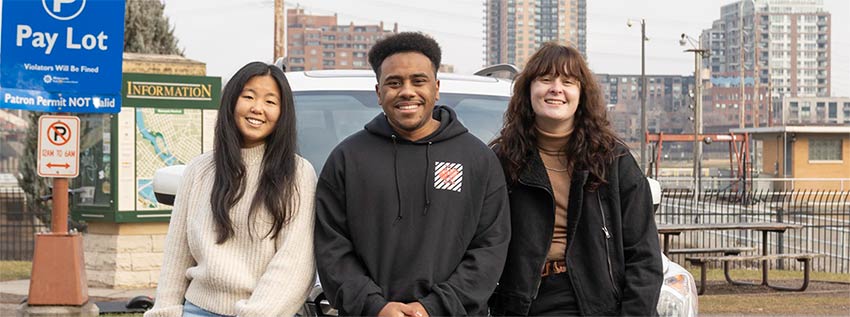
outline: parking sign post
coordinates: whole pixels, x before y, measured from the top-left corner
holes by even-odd
[[[51,228],[53,234],[68,234],[67,222],[69,201],[68,194],[68,178],[76,177],[79,173],[79,149],[80,119],[75,116],[66,116],[44,115],[39,118],[38,156],[38,174],[43,177],[53,177],[53,202]]]

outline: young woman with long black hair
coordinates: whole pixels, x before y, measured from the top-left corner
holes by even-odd
[[[275,66],[253,61],[240,69],[225,86],[216,123],[214,150],[196,157],[186,168],[175,203],[164,250],[164,259],[154,307],[144,316],[292,316],[303,304],[313,284],[315,273],[313,247],[315,172],[308,162],[296,154],[296,123],[292,93],[283,72]]]

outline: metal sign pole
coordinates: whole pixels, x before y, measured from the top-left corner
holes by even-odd
[[[69,178],[53,178],[52,208],[51,227],[52,234],[68,234],[68,224],[69,196],[68,192],[69,184]]]

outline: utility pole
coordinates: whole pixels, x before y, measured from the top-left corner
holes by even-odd
[[[701,136],[703,132],[702,123],[702,92],[701,69],[701,62],[702,56],[705,50],[701,49],[692,49],[687,51],[694,52],[695,64],[694,76],[695,80],[695,92],[694,97],[695,101],[694,130],[694,186],[694,201],[697,202],[701,188],[701,166],[702,144]]]
[[[283,0],[275,0],[274,7],[274,26],[273,57],[272,62],[276,62],[280,58],[285,57],[285,51],[284,28],[286,27],[284,23],[284,5]]]
[[[739,4],[739,13],[738,11],[739,19],[739,57],[740,85],[740,97],[741,101],[739,107],[739,128],[744,129],[746,124],[745,109],[746,104],[745,83],[745,74],[744,63],[745,59],[744,52],[744,38],[743,34],[744,26],[743,27],[744,21],[743,13],[744,7],[744,1],[742,0]]]
[[[753,100],[754,104],[753,109],[753,127],[758,128],[760,124],[759,119],[759,113],[761,109],[762,97],[760,90],[760,81],[759,48],[759,37],[760,37],[758,25],[759,20],[756,13],[755,8],[753,11],[753,29],[751,33],[753,37],[754,47],[753,51],[754,53],[754,85]]]
[[[772,78],[770,74],[770,68],[768,63],[768,98],[767,96],[768,102],[768,120],[767,125],[770,127],[774,126],[773,125],[773,116],[774,116],[773,112],[774,104],[773,106],[772,91],[773,89]],[[768,62],[769,64],[769,60],[768,58]]]
[[[641,18],[641,79],[642,83],[641,100],[641,143],[640,147],[641,153],[641,168],[644,173],[647,174],[647,164],[648,160],[647,145],[647,133],[648,129],[647,124],[647,80],[645,70],[645,47],[646,37],[645,20]]]
[[[687,52],[693,52],[694,54],[694,127],[693,150],[693,158],[694,188],[693,205],[695,209],[698,202],[701,189],[701,172],[702,138],[703,129],[702,124],[702,101],[703,97],[701,76],[702,58],[707,57],[708,49],[701,48],[701,41],[695,46],[690,37],[683,33],[679,42],[683,46],[689,42],[696,48],[684,50]]]

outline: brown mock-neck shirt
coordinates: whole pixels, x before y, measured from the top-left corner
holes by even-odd
[[[555,212],[553,216],[555,221],[554,231],[551,244],[547,256],[547,261],[564,260],[567,243],[567,214],[570,188],[571,176],[569,171],[567,171],[566,162],[567,158],[564,149],[572,130],[562,134],[555,134],[547,132],[537,128],[537,144],[539,153],[545,166],[553,192],[555,204]]]

